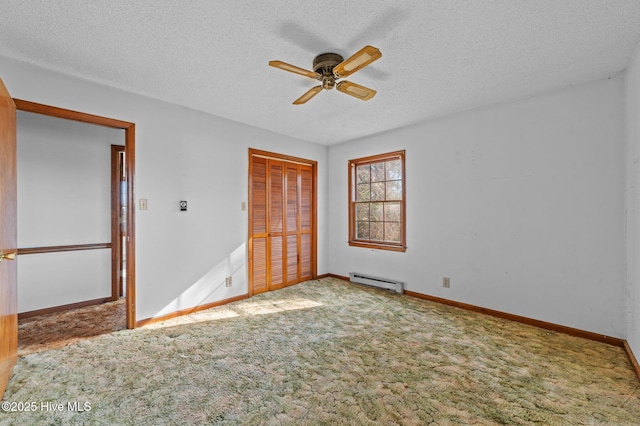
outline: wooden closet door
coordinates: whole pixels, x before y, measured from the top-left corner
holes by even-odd
[[[303,164],[297,161],[288,161],[288,157],[281,160],[277,158],[266,158],[262,155],[253,155],[250,149],[249,194],[249,267],[250,295],[277,289],[313,278],[315,273],[314,201],[315,193],[314,185],[315,171],[314,166]]]
[[[250,199],[249,222],[251,237],[249,242],[250,260],[250,280],[252,284],[253,294],[256,294],[268,291],[268,268],[269,266],[267,252],[268,231],[267,222],[267,165],[268,161],[264,158],[254,157],[251,162],[250,173]]]
[[[292,285],[300,282],[300,273],[299,262],[300,258],[299,247],[300,240],[299,195],[299,164],[288,163],[286,167],[286,251],[287,255],[286,260],[286,264],[287,276],[286,285]]]
[[[308,280],[313,278],[315,257],[315,247],[313,241],[314,220],[313,181],[313,169],[311,166],[301,165],[300,168],[299,186],[300,190],[300,246],[299,250],[300,254],[300,281]]]
[[[284,242],[284,186],[283,182],[284,174],[284,162],[275,160],[267,160],[269,165],[268,181],[269,185],[268,201],[269,205],[269,227],[268,231],[269,243],[268,248],[270,263],[270,271],[268,283],[268,290],[274,290],[284,287],[285,283],[285,265],[284,261],[286,250]]]

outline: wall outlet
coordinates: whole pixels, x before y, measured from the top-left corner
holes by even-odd
[[[227,278],[226,276],[226,287],[231,287],[232,285],[232,276],[228,276]]]
[[[450,278],[448,277],[443,277],[442,280],[442,286],[445,288],[450,288]]]

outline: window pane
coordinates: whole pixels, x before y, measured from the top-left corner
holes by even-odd
[[[371,181],[373,182],[384,181],[385,179],[385,163],[383,162],[381,163],[377,163],[371,164]]]
[[[402,163],[400,159],[395,160],[386,161],[386,180],[397,180],[402,179]]]
[[[357,222],[357,233],[356,238],[361,239],[369,239],[369,222]]]
[[[349,245],[354,246],[377,248],[384,250],[405,251],[404,243],[407,234],[404,225],[405,206],[404,191],[405,185],[404,174],[405,158],[403,150],[356,159],[350,160],[349,179],[349,186],[351,199],[349,212]]]
[[[359,203],[357,204],[356,205],[356,220],[359,221],[369,221],[369,204],[367,203]]]
[[[386,200],[402,200],[402,181],[391,181],[386,183]]]
[[[359,184],[357,185],[356,196],[356,201],[369,201],[370,199],[370,192],[371,194],[370,184],[366,183],[368,184]]]
[[[370,239],[373,240],[384,241],[384,222],[372,222],[370,225]]]
[[[384,204],[384,220],[390,222],[400,222],[400,202],[388,202]]]
[[[381,222],[384,220],[383,217],[383,203],[371,203],[370,206],[370,217],[372,222],[378,221]]]
[[[396,222],[385,222],[385,241],[390,242],[401,242],[400,224]]]
[[[385,182],[380,182],[378,183],[372,183],[371,186],[371,201],[381,201],[385,200]]]
[[[360,165],[362,166],[357,166],[357,183],[366,183],[370,182],[370,166],[368,165]]]

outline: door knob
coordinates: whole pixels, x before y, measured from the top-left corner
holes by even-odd
[[[16,252],[12,252],[14,253],[0,253],[0,262],[3,260],[15,260],[16,256]]]

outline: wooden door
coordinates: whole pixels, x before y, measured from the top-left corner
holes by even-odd
[[[287,274],[286,285],[292,285],[312,278],[313,236],[313,170],[312,166],[295,163],[286,163],[285,193],[286,215],[285,229],[286,241],[286,268]]]
[[[16,262],[11,260],[15,256],[17,249],[17,182],[16,159],[16,106],[4,85],[0,79],[0,260],[0,399],[2,398],[17,359],[18,330],[17,325],[17,271]]]
[[[284,200],[284,187],[283,183],[284,167],[283,161],[268,159],[268,171],[267,180],[269,190],[267,194],[268,206],[268,239],[267,250],[269,262],[268,267],[269,272],[268,277],[268,290],[275,290],[284,287],[285,283],[285,271],[284,258],[285,254],[284,237],[284,216],[283,212]]]
[[[285,232],[286,250],[286,285],[292,285],[300,282],[300,272],[299,263],[300,259],[299,246],[300,240],[299,201],[299,169],[300,165],[292,163],[287,163],[285,181],[286,189],[285,194],[286,216],[286,228]]]
[[[112,289],[111,300],[114,301],[124,296],[124,281],[126,266],[125,258],[126,256],[126,244],[127,228],[126,224],[127,212],[127,189],[125,159],[125,146],[117,145],[111,145],[111,241],[112,263]]]
[[[315,252],[315,201],[314,193],[315,177],[313,168],[310,166],[300,165],[299,180],[300,198],[299,202],[300,228],[300,260],[299,264],[300,270],[300,281],[304,281],[309,280],[315,277],[315,263],[316,259]]]
[[[313,278],[315,274],[315,162],[298,159],[254,150],[250,150],[249,185],[249,294],[254,294],[277,289]]]
[[[250,282],[249,289],[249,294],[256,294],[268,291],[268,280],[267,243],[268,234],[267,219],[267,171],[268,159],[255,157],[257,158],[250,157],[249,186],[249,198],[250,202],[249,211],[249,278]]]

